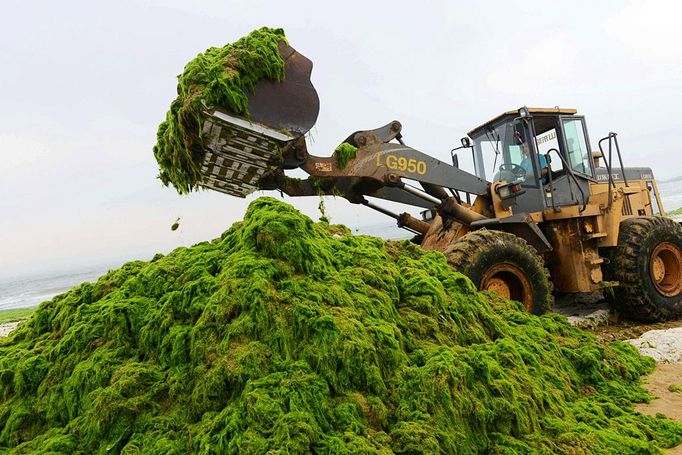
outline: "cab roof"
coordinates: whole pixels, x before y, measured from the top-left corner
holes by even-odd
[[[469,131],[467,136],[473,137],[477,135],[487,127],[495,124],[508,117],[515,118],[519,116],[519,109],[505,112],[497,116],[485,123]],[[573,115],[577,113],[577,110],[572,108],[561,108],[557,107],[547,108],[529,107],[528,110],[531,115],[540,114]]]

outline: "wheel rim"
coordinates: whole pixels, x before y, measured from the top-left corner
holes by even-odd
[[[678,247],[671,243],[665,242],[658,245],[652,253],[650,264],[650,273],[652,281],[658,292],[667,297],[673,297],[679,295],[682,291],[682,253]]]
[[[506,263],[500,263],[490,268],[484,275],[481,280],[480,290],[496,292],[503,297],[521,302],[527,311],[531,311],[532,305],[532,288],[530,282],[523,271],[518,267],[512,264]]]

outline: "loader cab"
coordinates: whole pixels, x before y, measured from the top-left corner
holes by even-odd
[[[473,142],[472,151],[475,174],[482,179],[493,181],[519,182],[524,192],[509,202],[515,213],[542,211],[549,207],[557,207],[569,205],[584,205],[589,195],[589,182],[594,180],[593,162],[584,118],[576,115],[576,109],[524,108],[514,111],[506,112],[468,133]]]

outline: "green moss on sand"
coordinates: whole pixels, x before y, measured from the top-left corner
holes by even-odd
[[[251,203],[243,222],[236,223],[219,238],[158,256],[149,262],[133,262],[42,304],[31,319],[0,343],[0,449],[13,453],[419,453],[653,453],[682,440],[682,426],[664,418],[635,413],[631,404],[649,399],[638,380],[655,366],[652,359],[640,356],[630,344],[600,345],[593,336],[571,326],[560,315],[531,316],[518,305],[478,293],[467,278],[451,271],[441,253],[425,252],[409,243],[387,243],[377,238],[350,235],[346,230],[313,221],[276,199],[262,198]]]
[[[160,124],[157,134],[157,143],[153,150],[160,169],[159,177],[165,186],[173,185],[179,194],[186,194],[196,188],[201,179],[201,164],[205,153],[201,141],[202,103],[211,106],[220,106],[236,114],[249,116],[247,95],[261,79],[281,80],[284,76],[284,63],[278,48],[279,41],[285,41],[284,30],[263,27],[231,44],[219,48],[211,47],[186,64],[183,73],[178,76],[177,97],[172,103],[164,121]]]
[[[339,169],[344,169],[349,161],[355,158],[357,154],[357,147],[354,146],[348,143],[344,142],[338,146],[335,150],[335,155]]]
[[[16,309],[0,310],[0,323],[3,323],[19,321],[26,319],[37,309],[35,308],[22,308],[20,309]]]

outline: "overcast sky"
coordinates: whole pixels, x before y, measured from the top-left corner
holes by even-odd
[[[367,2],[209,1],[4,1],[0,34],[0,277],[69,270],[139,258],[215,237],[243,215],[249,201],[209,192],[181,197],[155,179],[158,171],[152,152],[156,130],[176,92],[176,78],[187,61],[210,46],[222,46],[263,25],[284,28],[291,44],[314,62],[313,79],[321,100],[321,112],[308,147],[313,154],[328,155],[347,134],[400,119],[407,144],[444,160],[465,132],[503,111],[525,106],[575,107],[586,116],[593,145],[610,131],[617,131],[627,166],[651,166],[659,180],[682,175],[680,145],[682,88],[682,4],[675,1]],[[390,222],[366,208],[331,199],[326,202],[332,221],[355,227]],[[306,213],[317,218],[317,198],[292,200]],[[169,226],[181,216],[181,228],[173,233]]]

